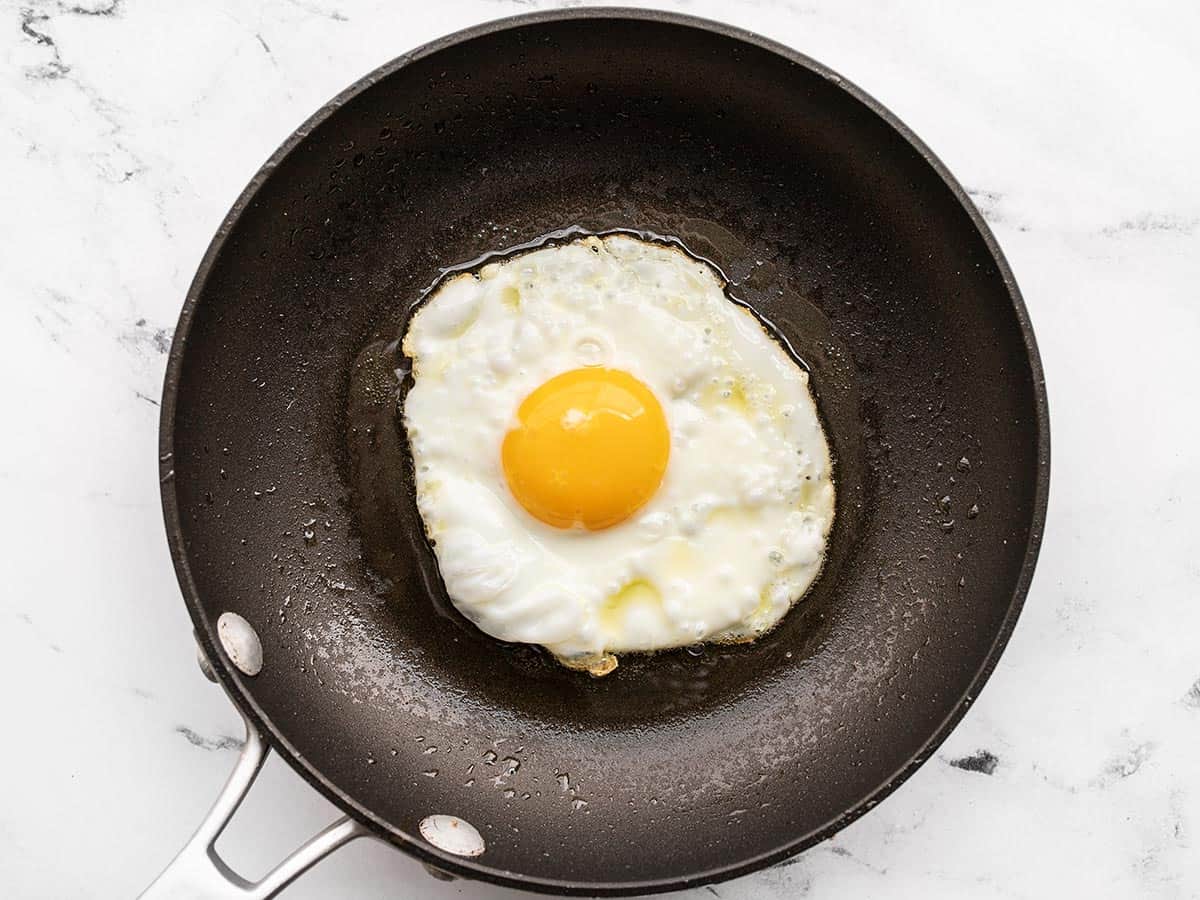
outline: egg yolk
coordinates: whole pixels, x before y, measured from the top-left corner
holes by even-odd
[[[543,383],[524,400],[517,411],[517,424],[507,433],[502,446],[502,463],[508,486],[519,503],[537,519],[561,529],[581,526],[592,531],[606,528],[627,519],[652,497],[663,479],[669,453],[669,432],[661,405],[648,387],[625,370],[589,366],[565,372]]]

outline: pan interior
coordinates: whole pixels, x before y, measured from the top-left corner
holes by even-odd
[[[820,832],[895,778],[958,707],[1011,620],[1040,503],[1040,403],[1023,326],[995,256],[953,190],[910,143],[869,107],[814,69],[734,37],[652,17],[566,18],[483,32],[369,79],[266,172],[197,278],[171,364],[165,449],[173,454],[167,518],[191,610],[208,641],[217,615],[233,609],[254,624],[264,642],[265,670],[252,681],[226,674],[313,783],[406,844],[429,813],[459,814],[483,833],[486,854],[448,867],[536,888],[626,892],[738,871]],[[500,645],[451,612],[416,512],[397,404],[394,346],[413,304],[442,269],[564,228],[640,230],[675,237],[729,275],[733,294],[771,322],[808,364],[836,461],[839,506],[825,571],[806,601],[755,644],[624,658],[615,674],[600,680],[563,670],[534,648]]]

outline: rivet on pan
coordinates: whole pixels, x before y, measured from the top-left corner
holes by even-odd
[[[419,824],[420,833],[430,844],[446,852],[460,856],[473,857],[481,855],[485,849],[485,842],[476,828],[458,817],[440,814],[426,816]]]
[[[196,642],[196,659],[199,667],[205,678],[212,682],[217,683],[217,677],[206,654],[203,650],[199,642]]]
[[[261,642],[256,632],[249,622],[237,613],[225,612],[219,618],[217,624],[218,636],[222,646],[232,662],[244,675],[255,676],[261,671],[263,664],[263,654]]]

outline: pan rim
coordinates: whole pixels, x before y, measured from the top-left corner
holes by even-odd
[[[228,696],[267,736],[270,745],[304,780],[343,811],[410,855],[455,875],[518,889],[575,896],[623,896],[673,891],[732,879],[767,867],[823,842],[887,798],[933,755],[965,715],[992,674],[1012,634],[1030,588],[1043,537],[1049,497],[1050,453],[1049,409],[1043,368],[1027,307],[1003,251],[976,206],[943,162],[892,112],[864,90],[814,59],[767,37],[718,21],[670,11],[621,7],[585,7],[540,11],[492,20],[446,35],[401,55],[370,72],[326,102],[279,146],[240,193],[206,249],[185,297],[171,345],[164,380],[159,426],[160,489],[166,535],[180,588],[200,642]],[[708,32],[770,52],[826,80],[879,117],[918,153],[961,204],[990,254],[1005,285],[1024,344],[1034,391],[1038,467],[1029,537],[1009,607],[987,653],[959,701],[917,751],[890,776],[841,815],[768,851],[731,864],[681,876],[634,882],[576,882],[525,875],[448,854],[384,820],[341,790],[290,744],[255,701],[244,680],[220,653],[213,623],[204,615],[187,556],[173,479],[164,476],[172,468],[177,390],[189,329],[213,267],[243,213],[276,168],[320,125],[354,97],[414,62],[461,43],[513,29],[582,19],[607,19],[666,24]]]

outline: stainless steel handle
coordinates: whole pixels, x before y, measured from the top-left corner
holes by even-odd
[[[196,832],[171,863],[141,895],[142,900],[264,900],[273,897],[305,871],[347,842],[370,833],[347,816],[337,820],[296,850],[258,882],[250,882],[233,871],[216,853],[215,843],[244,799],[261,769],[269,750],[263,734],[243,715],[246,731],[246,740],[237,763],[216,801]]]

